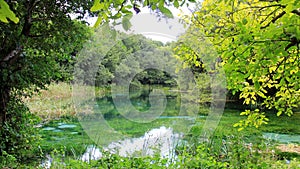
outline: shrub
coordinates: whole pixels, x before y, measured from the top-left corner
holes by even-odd
[[[24,104],[19,98],[14,97],[10,101],[8,105],[7,111],[7,115],[9,120],[5,121],[0,132],[0,150],[1,148],[0,157],[0,167],[14,166],[14,163],[22,162],[22,164],[30,162],[39,157],[41,157],[41,153],[38,153],[39,151],[38,145],[39,141],[39,137],[37,133],[37,129],[34,126],[38,120],[38,118],[29,112],[28,108]]]

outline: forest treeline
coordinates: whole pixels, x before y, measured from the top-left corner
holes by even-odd
[[[175,73],[176,66],[177,67],[171,43],[163,44],[162,42],[149,39],[142,35],[127,34],[111,30],[116,32],[121,39],[120,40],[114,39],[116,40],[111,39],[110,37],[106,38],[96,32],[92,36],[92,42],[88,43],[84,50],[79,53],[77,65],[72,68],[77,70],[74,73],[77,79],[82,81],[83,84],[89,85],[93,85],[102,87],[106,87],[112,84],[113,80],[119,80],[117,78],[127,79],[131,81],[132,85],[138,86],[146,84],[150,85],[153,84],[168,86],[173,86],[177,84],[175,80],[167,71],[155,69],[155,65],[158,65],[162,63],[168,63],[169,69]],[[128,77],[134,72],[133,78]],[[69,76],[73,76],[72,71],[71,71]],[[109,42],[114,44],[107,45]]]

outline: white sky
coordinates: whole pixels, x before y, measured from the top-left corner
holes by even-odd
[[[142,8],[140,13],[138,14],[133,15],[132,19],[130,20],[132,25],[131,29],[128,33],[137,33],[142,34],[147,37],[152,39],[160,41],[164,43],[177,40],[176,39],[176,37],[185,32],[186,28],[185,30],[184,25],[179,22],[180,16],[185,15],[190,15],[192,14],[191,10],[193,10],[197,7],[195,3],[190,3],[188,8],[185,4],[184,6],[177,9],[173,7],[168,8],[172,11],[174,18],[175,19],[164,19],[158,20],[160,19],[155,16],[155,14],[151,13],[150,9],[147,7]],[[98,18],[88,18],[87,21],[93,26],[97,19]],[[114,28],[121,31],[125,32],[120,24]]]
[[[185,15],[191,15],[192,11],[191,10],[195,8],[195,5],[188,7],[186,6],[180,7],[179,9],[172,7],[169,9],[173,12],[174,19],[169,19],[165,20],[163,19],[159,21],[158,20],[154,15],[152,19],[151,17],[147,20],[150,27],[157,27],[155,28],[151,28],[157,31],[153,32],[155,31],[149,32],[143,32],[142,34],[148,38],[160,41],[164,43],[174,41],[176,41],[176,37],[185,32],[186,28],[179,22],[180,16]],[[133,24],[133,28],[131,29],[136,29],[136,24],[139,24],[143,18],[147,18],[144,16],[136,16],[140,18],[141,19],[137,19],[135,16],[132,20]],[[142,10],[141,14],[145,14],[150,13],[150,10],[146,8]],[[155,29],[159,28],[159,30]]]

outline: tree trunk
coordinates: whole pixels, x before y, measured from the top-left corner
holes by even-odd
[[[23,48],[22,46],[16,46],[15,49],[11,50],[12,51],[2,57],[0,61],[0,75],[3,77],[0,77],[0,126],[2,126],[4,122],[5,122],[7,118],[6,116],[7,112],[7,108],[8,102],[9,102],[11,97],[10,94],[12,84],[14,84],[17,82],[13,82],[10,78],[10,76],[14,76],[12,72],[16,71],[15,64],[19,59]]]

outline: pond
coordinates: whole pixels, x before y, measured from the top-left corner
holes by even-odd
[[[209,108],[207,105],[202,107],[203,111],[202,116],[199,116],[199,107],[194,100],[190,99],[190,100],[183,98],[179,90],[172,90],[169,88],[160,88],[150,87],[152,88],[131,89],[128,95],[121,93],[113,94],[109,93],[104,96],[96,98],[95,104],[81,112],[90,112],[88,113],[83,113],[79,115],[80,123],[84,130],[97,145],[106,146],[113,142],[126,139],[142,137],[147,132],[153,129],[162,127],[171,128],[176,133],[187,133],[194,124],[198,117],[205,119],[206,118],[205,114]],[[164,92],[164,95],[157,91],[160,90]]]
[[[176,145],[185,143],[185,135],[195,126],[205,124],[209,110],[209,104],[198,105],[185,103],[186,107],[182,107],[182,102],[194,102],[193,97],[188,100],[184,99],[178,90],[171,90],[167,88],[163,88],[166,97],[163,101],[165,105],[164,110],[154,116],[155,118],[149,121],[141,121],[126,117],[126,113],[116,107],[113,96],[109,93],[104,96],[96,98],[96,103],[93,107],[93,113],[88,114],[88,120],[57,120],[43,126],[42,133],[47,142],[46,146],[51,146],[56,148],[61,147],[69,147],[73,151],[81,144],[85,145],[77,150],[78,154],[77,158],[83,161],[88,161],[101,158],[103,150],[113,153],[117,153],[122,156],[141,155],[152,155],[156,152],[162,157],[174,159],[176,156],[174,152]],[[143,114],[149,110],[154,103],[148,98],[153,89],[131,91],[129,97],[131,104],[139,113]],[[300,135],[294,135],[278,134],[270,132],[263,133],[264,138],[275,140],[284,143],[296,142],[300,143]],[[237,110],[226,110],[222,118],[225,123],[219,125],[225,125],[224,129],[229,128],[231,129],[233,124],[242,118]],[[125,98],[124,94],[120,94],[115,96]],[[198,132],[198,128],[194,128],[192,131]],[[195,114],[188,112],[200,112]]]
[[[187,113],[192,112],[199,111],[199,108],[189,103],[187,107],[182,107],[182,97],[179,90],[171,90],[168,88],[159,88],[165,92],[165,99],[162,99],[163,104],[165,104],[164,109],[156,115],[154,119],[144,122],[133,120],[124,116],[124,112],[120,112],[115,103],[112,95],[108,93],[104,96],[96,98],[96,105],[94,105],[94,113],[88,115],[88,117],[93,117],[86,121],[82,120],[76,121],[66,121],[62,120],[54,121],[42,127],[43,134],[49,143],[59,146],[69,144],[74,147],[74,141],[78,141],[77,137],[84,135],[89,137],[92,141],[85,142],[85,144],[89,144],[82,153],[82,161],[88,161],[91,159],[96,159],[101,157],[101,152],[99,148],[114,153],[118,152],[122,156],[132,155],[138,153],[141,155],[154,155],[156,149],[162,157],[169,158],[174,157],[175,146],[179,143],[184,134],[188,132],[195,123],[198,117],[205,120],[206,116],[204,110],[202,115]],[[147,114],[155,102],[152,101],[150,96],[155,87],[145,89],[141,89],[130,91],[129,98],[132,105],[141,115]],[[124,97],[124,94],[119,94],[114,97]],[[156,95],[151,95],[157,99]]]
[[[119,155],[124,157],[131,156],[154,156],[155,154],[159,154],[161,158],[166,158],[170,162],[176,160],[177,156],[175,152],[176,146],[183,144],[182,139],[181,141],[183,135],[174,132],[171,128],[167,128],[164,126],[152,129],[144,134],[143,136],[135,138],[130,138],[122,140],[115,142],[111,142],[108,146],[99,148],[97,145],[88,145],[85,151],[79,158],[81,160],[85,162],[90,162],[90,160],[96,160],[102,158],[102,153],[103,151],[115,154],[119,154]],[[47,159],[43,160],[40,166],[47,169],[51,167],[53,160],[48,154]],[[53,132],[55,130],[46,130]],[[60,138],[62,142],[64,138]],[[58,137],[57,141],[60,141]]]

